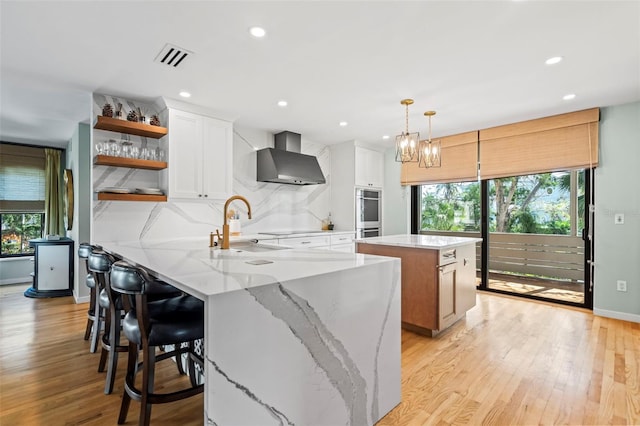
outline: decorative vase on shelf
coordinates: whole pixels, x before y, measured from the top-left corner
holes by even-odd
[[[102,109],[102,116],[109,117],[113,117],[114,112],[111,104],[107,102],[108,103],[105,103]]]
[[[116,106],[115,114],[115,118],[123,120],[124,118],[122,107],[122,103],[117,103]]]
[[[154,114],[153,116],[152,114],[150,121],[150,125],[156,126],[160,126],[160,121],[158,115]]]
[[[136,122],[138,122],[138,115],[135,110],[131,110],[127,115],[127,121]]]

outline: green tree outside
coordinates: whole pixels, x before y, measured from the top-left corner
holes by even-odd
[[[494,232],[571,235],[570,172],[563,173],[547,173],[490,180],[489,188],[490,210],[489,231]],[[422,187],[421,230],[462,231],[480,231],[481,208],[480,203],[480,186],[478,182],[426,185]],[[584,225],[584,171],[578,173],[578,197],[577,201],[578,227],[581,230]]]
[[[30,254],[34,252],[33,248],[29,247],[29,240],[42,237],[42,213],[1,213],[0,220],[2,224],[1,237],[1,246],[0,251],[2,255],[11,255]]]

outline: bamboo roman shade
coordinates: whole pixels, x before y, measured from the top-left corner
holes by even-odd
[[[572,169],[595,167],[598,163],[598,132],[599,108],[590,109],[481,130],[479,131],[480,157],[480,179],[488,179]]]
[[[0,147],[0,212],[44,212],[45,188],[45,161],[44,148],[7,144],[2,143]]]
[[[477,180],[478,146],[478,131],[473,131],[460,134],[439,138],[441,142],[441,167],[437,168],[422,168],[418,167],[418,163],[403,163],[401,167],[401,185],[415,185],[450,182],[460,182]]]

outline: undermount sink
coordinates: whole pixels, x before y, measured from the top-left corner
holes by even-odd
[[[266,252],[280,250],[285,250],[289,248],[287,247],[257,243],[249,241],[243,241],[241,242],[232,242],[229,249],[238,252]]]

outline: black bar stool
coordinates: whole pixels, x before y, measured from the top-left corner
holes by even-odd
[[[145,270],[121,261],[113,264],[111,271],[111,289],[123,295],[122,299],[127,312],[123,322],[123,330],[129,341],[127,371],[125,381],[125,386],[118,423],[123,424],[126,420],[131,399],[141,402],[139,424],[149,426],[152,404],[167,403],[190,397],[203,392],[204,384],[194,384],[195,363],[203,365],[202,358],[194,352],[194,341],[204,337],[204,303],[198,299],[188,295],[153,301],[150,298],[149,290],[157,283]],[[183,353],[187,354],[190,374],[192,378],[190,387],[173,392],[162,394],[154,393],[155,362],[175,357],[178,362]],[[156,347],[172,345],[174,350],[156,355]],[[135,388],[136,374],[142,370],[142,389]],[[138,349],[142,350],[142,362],[138,363]]]
[[[92,272],[98,294],[98,307],[105,310],[105,322],[104,333],[101,340],[102,348],[98,369],[102,373],[107,365],[107,375],[105,385],[104,393],[108,394],[112,393],[117,367],[118,358],[117,353],[126,351],[127,347],[119,344],[120,340],[121,320],[123,307],[121,298],[119,293],[112,292],[109,285],[109,277],[111,266],[117,259],[113,256],[101,250],[93,250],[90,254],[88,260],[88,268]]]
[[[118,352],[126,352],[129,347],[120,344],[120,334],[124,308],[120,293],[112,291],[110,280],[111,265],[118,260],[113,256],[101,250],[93,250],[90,254],[88,260],[89,269],[93,274],[96,285],[96,292],[99,288],[98,299],[98,306],[105,311],[105,324],[104,333],[101,340],[102,349],[98,369],[102,373],[107,367],[107,374],[104,393],[109,395],[113,389],[118,360]],[[155,281],[148,289],[150,299],[157,300],[180,296],[183,292],[161,281]]]
[[[89,272],[88,263],[88,258],[92,250],[102,248],[99,246],[95,246],[85,242],[79,244],[78,257],[84,260],[85,267],[88,273],[85,279],[85,284],[90,290],[90,297],[89,308],[87,314],[87,323],[84,336],[84,340],[88,340],[91,336],[90,349],[90,353],[96,353],[101,327],[101,324],[104,319],[98,303],[98,296],[99,292],[96,291],[95,280],[92,273]]]

